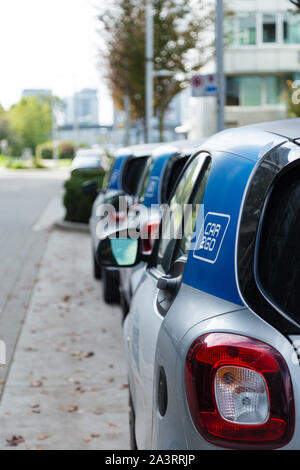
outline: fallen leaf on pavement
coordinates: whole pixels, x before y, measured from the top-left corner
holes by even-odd
[[[39,436],[38,439],[40,441],[44,441],[52,437],[50,434],[43,434]]]
[[[7,446],[10,446],[15,447],[19,445],[20,444],[25,442],[24,438],[21,436],[12,435],[14,436],[11,439],[7,440]]]
[[[114,424],[110,423],[109,423],[109,427],[112,429],[117,429],[120,427]]]
[[[94,414],[99,416],[103,414],[103,411],[99,409],[97,410],[96,411],[95,409]]]
[[[36,381],[32,381],[30,385],[30,386],[34,388],[38,388],[43,386],[43,382],[40,380],[34,380]]]

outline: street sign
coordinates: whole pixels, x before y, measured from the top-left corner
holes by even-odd
[[[216,96],[217,94],[217,83],[216,74],[211,74],[207,75],[194,75],[191,80],[192,91],[192,95],[193,97]]]

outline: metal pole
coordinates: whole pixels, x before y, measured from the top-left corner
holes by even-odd
[[[217,0],[216,11],[216,53],[217,75],[218,90],[217,99],[217,130],[220,131],[224,129],[225,125],[224,110],[225,112],[225,86],[224,63],[224,23],[223,25],[224,17],[224,11],[223,0]]]
[[[124,100],[124,106],[126,119],[125,124],[125,128],[124,145],[125,147],[129,145],[130,143],[130,132],[131,124],[130,101],[130,97],[127,95],[125,95]]]
[[[151,144],[153,137],[153,96],[153,71],[154,49],[154,36],[153,13],[153,7],[152,0],[146,0],[146,142]]]

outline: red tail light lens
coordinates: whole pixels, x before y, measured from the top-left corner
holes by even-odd
[[[146,253],[151,253],[154,245],[154,243],[158,235],[159,228],[160,222],[158,221],[153,221],[145,224],[142,229],[141,233],[142,239],[143,252]]]
[[[185,384],[188,403],[192,419],[199,433],[207,440],[216,445],[233,449],[273,449],[284,446],[291,440],[294,429],[294,403],[292,385],[288,368],[281,354],[269,345],[244,336],[224,333],[210,333],[199,338],[193,343],[186,357],[185,374]]]

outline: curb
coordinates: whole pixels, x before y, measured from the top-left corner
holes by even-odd
[[[89,233],[89,224],[79,223],[71,222],[63,220],[60,220],[56,222],[55,221],[54,226],[55,228],[67,231],[75,231],[80,232]]]

